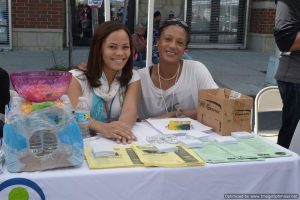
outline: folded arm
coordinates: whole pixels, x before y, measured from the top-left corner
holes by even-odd
[[[300,50],[300,15],[299,11],[300,5],[299,1],[288,1],[278,0],[276,10],[275,26],[274,33],[276,43],[281,52],[295,51]]]

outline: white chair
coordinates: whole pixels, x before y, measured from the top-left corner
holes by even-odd
[[[290,150],[300,155],[300,121],[299,121],[294,133],[291,143],[289,147]]]
[[[278,87],[276,86],[268,86],[270,87],[266,87],[259,91],[255,98],[254,107],[254,133],[259,134],[258,131],[259,126],[258,113],[262,112],[281,111],[283,106]]]

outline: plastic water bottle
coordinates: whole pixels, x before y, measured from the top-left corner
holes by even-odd
[[[67,95],[63,95],[60,99],[64,102],[64,109],[66,113],[68,116],[67,116],[69,120],[72,120],[74,116],[73,117],[74,111],[74,110],[72,106],[71,102],[68,96]]]
[[[25,100],[22,97],[18,96],[14,96],[11,101],[10,109],[7,114],[8,114],[7,122],[5,123],[11,124],[16,123],[21,117],[21,109],[20,111],[21,103]]]
[[[83,138],[91,137],[90,136],[90,134],[88,125],[90,121],[90,110],[87,101],[86,97],[81,96],[80,98],[79,96],[79,101],[75,109],[75,113],[76,121],[78,122]]]

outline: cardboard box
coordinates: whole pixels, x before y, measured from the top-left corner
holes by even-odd
[[[252,97],[246,96],[232,90],[223,88],[217,89],[207,89],[199,90],[198,100],[198,104],[197,119],[202,123],[213,128],[214,131],[222,135],[231,135],[231,132],[238,131],[246,131],[251,132],[251,124],[252,116],[251,114],[253,106],[253,101]]]

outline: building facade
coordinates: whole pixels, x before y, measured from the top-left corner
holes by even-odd
[[[154,7],[154,11],[159,10],[162,15],[162,21],[167,19],[169,12],[174,12],[175,17],[185,19],[191,27],[191,48],[213,48],[250,49],[265,52],[274,52],[275,46],[273,35],[273,31],[275,14],[275,5],[273,0],[159,0],[155,0]],[[5,44],[10,43],[7,49],[20,50],[61,50],[67,46],[69,38],[71,38],[74,46],[88,46],[95,26],[104,21],[104,4],[98,8],[93,8],[87,5],[88,0],[70,0],[69,7],[66,0],[0,0],[0,49],[5,49]],[[133,33],[134,25],[138,23],[147,24],[148,0],[110,0],[110,16],[112,20],[118,20],[126,23]],[[1,19],[6,18],[7,31],[5,32],[1,28]],[[1,30],[6,37],[1,40]],[[68,20],[72,22],[70,27],[67,25]],[[71,14],[69,18],[67,14],[69,10]],[[71,32],[72,37],[69,37],[69,32]],[[3,42],[6,38],[9,41]],[[1,6],[1,3],[7,6]]]
[[[47,50],[62,49],[65,45],[66,37],[65,39],[66,31],[66,4],[64,0],[11,0],[11,11],[12,33],[12,48],[19,50]]]

